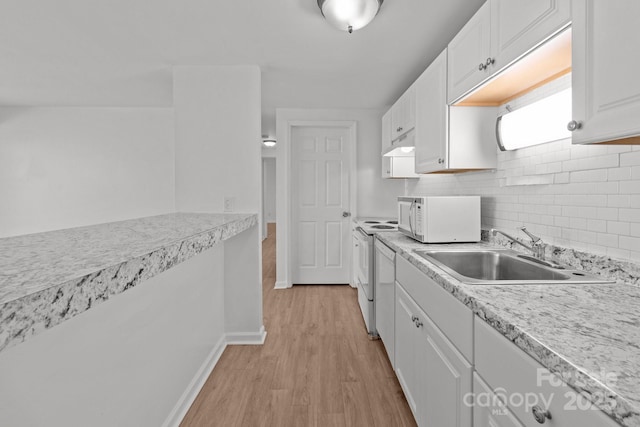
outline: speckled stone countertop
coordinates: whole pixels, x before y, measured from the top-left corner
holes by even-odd
[[[222,214],[176,213],[110,223],[0,239],[0,351],[46,329],[54,326],[144,281],[257,224],[257,214]]]
[[[481,248],[494,247],[483,242],[472,244],[424,245],[396,232],[378,233],[378,238],[430,277],[459,300],[472,309],[475,314],[552,372],[558,373],[570,386],[590,399],[601,409],[621,425],[629,427],[640,427],[640,287],[622,283],[577,285],[465,285],[433,264],[414,254],[413,249],[436,249]]]

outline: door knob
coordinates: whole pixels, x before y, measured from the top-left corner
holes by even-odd
[[[352,215],[351,214],[351,213],[346,211],[345,210],[342,214],[343,217],[346,218]]]

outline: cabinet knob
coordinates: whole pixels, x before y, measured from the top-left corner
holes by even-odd
[[[414,321],[416,328],[419,328],[424,325],[423,324],[419,319],[420,318],[416,318],[415,323]]]
[[[438,162],[439,164],[443,164],[444,163],[444,159],[440,158],[439,157]]]
[[[490,57],[486,59],[485,68],[487,68],[495,63],[495,59]]]
[[[485,64],[484,63],[480,63],[478,67],[479,70],[482,71],[486,68]]]
[[[420,318],[416,317],[418,316],[412,315],[411,319],[413,323],[414,321],[414,323]]]
[[[343,213],[342,211],[342,216],[345,218],[349,217],[350,215],[351,217],[351,213],[346,211],[344,211]]]
[[[547,410],[544,410],[541,406],[537,405],[532,408],[532,413],[534,418],[538,423],[543,424],[545,423],[547,419],[552,419],[551,413]]]
[[[404,129],[401,127],[399,127],[395,130],[398,132],[402,131]]]
[[[573,120],[569,122],[567,126],[567,129],[572,132],[574,131],[582,128],[582,123],[575,120]]]

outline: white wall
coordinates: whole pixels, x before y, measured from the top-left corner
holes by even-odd
[[[404,180],[386,180],[381,178],[381,118],[384,110],[374,109],[350,109],[346,110],[330,109],[277,109],[277,169],[277,234],[277,287],[286,287],[290,285],[288,258],[288,197],[287,193],[288,183],[287,165],[290,160],[287,146],[288,136],[288,121],[355,121],[357,134],[356,153],[356,206],[351,207],[353,216],[396,216],[396,197],[404,193]]]
[[[261,218],[262,212],[261,138],[261,77],[259,68],[254,66],[179,66],[174,69],[175,149],[175,185],[176,205],[177,211],[204,212],[223,212],[225,196],[235,198],[233,211],[255,213]],[[225,307],[229,315],[225,317],[225,329],[228,334],[259,334],[263,327],[262,310],[261,227],[256,227],[255,231],[245,233],[225,243],[225,256],[231,249],[234,254],[225,259],[225,279],[228,275],[235,284],[225,292]]]
[[[263,158],[263,190],[264,212],[264,223],[272,223],[276,221],[276,158]]]
[[[225,245],[232,239],[210,249],[71,319],[0,353],[0,426],[48,426],[52,427],[75,426],[161,426],[181,399],[201,367],[206,366],[209,356],[225,349],[225,305],[224,259]]]
[[[0,112],[0,237],[31,233],[166,213],[174,210],[174,142],[173,110],[164,108],[109,108],[1,107]]]
[[[640,146],[573,146],[568,139],[510,152],[498,153],[498,169],[494,171],[448,175],[426,175],[417,182],[409,183],[407,193],[421,195],[446,195],[453,194],[482,196],[482,221],[485,226],[505,229],[519,234],[514,228],[523,225],[549,243],[628,261],[640,262]]]
[[[260,110],[261,84],[260,69],[254,66],[179,66],[174,68],[174,100],[176,127],[176,206],[179,211],[223,212],[225,196],[235,198],[235,212],[261,213],[261,114]]]

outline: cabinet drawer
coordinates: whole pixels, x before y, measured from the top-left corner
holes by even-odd
[[[533,408],[537,405],[549,411],[552,418],[545,421],[543,425],[550,427],[613,427],[619,425],[563,382],[558,375],[553,374],[482,320],[476,316],[475,321],[475,366],[477,372],[493,390],[499,390],[505,401],[507,407],[526,427],[538,427],[542,424],[537,422],[533,415]]]
[[[473,315],[472,311],[425,274],[402,257],[396,256],[396,279],[407,291],[417,303],[427,314],[435,324],[448,338],[465,357],[469,361],[473,362]]]
[[[474,427],[524,427],[511,412],[506,407],[498,397],[476,372],[473,375],[473,388],[474,392],[473,411],[473,423]]]

